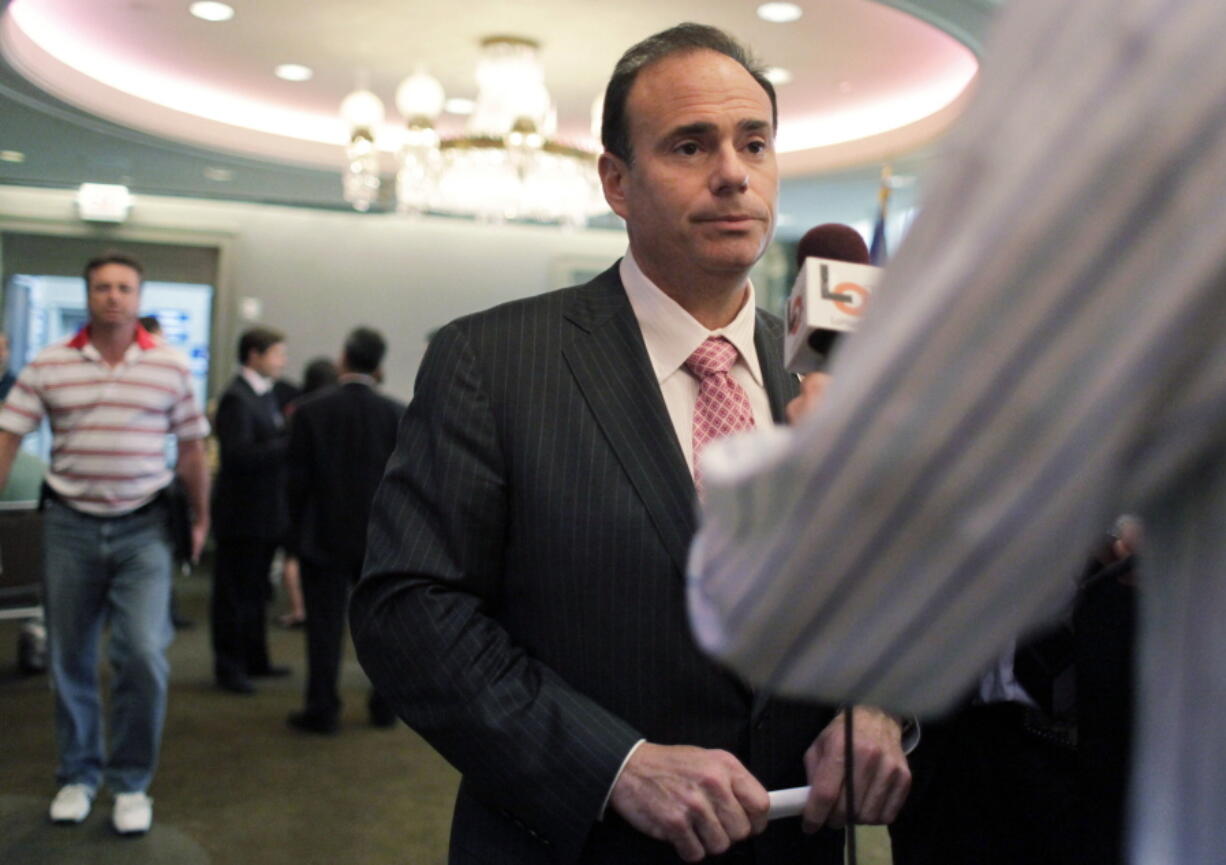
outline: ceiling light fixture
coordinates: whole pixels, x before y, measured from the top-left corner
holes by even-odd
[[[213,0],[200,0],[191,4],[189,8],[189,13],[200,19],[211,22],[223,22],[232,19],[235,14],[235,10],[227,4]]]
[[[556,141],[557,113],[545,84],[536,41],[519,37],[499,36],[484,38],[476,72],[478,92],[463,135],[442,140],[433,125],[447,103],[442,86],[421,67],[398,86],[394,101],[406,123],[399,152],[396,186],[397,210],[417,214],[429,212],[469,216],[488,221],[519,220],[581,226],[591,216],[607,211],[595,169],[595,153]],[[342,104],[341,112],[351,129],[344,197],[359,211],[369,210],[377,198],[380,182],[373,135],[383,112],[382,102],[370,91],[355,91]]]
[[[787,69],[780,67],[768,67],[764,72],[766,79],[776,86],[781,86],[791,83],[793,79],[792,73]]]
[[[379,174],[379,159],[375,144],[375,130],[384,120],[384,107],[378,96],[365,88],[349,93],[341,103],[340,112],[350,126],[350,139],[346,149],[347,166],[342,178],[344,198],[358,211],[365,212],[377,201],[381,180]]]
[[[313,76],[313,70],[306,66],[300,64],[288,63],[279,65],[275,68],[274,72],[277,77],[287,81],[296,82],[302,82],[310,80]]]
[[[125,185],[89,183],[80,184],[75,198],[80,218],[87,221],[115,223],[122,223],[128,217],[133,201],[132,196]]]
[[[24,162],[26,158],[24,152],[16,150],[0,150],[0,162],[19,164]]]
[[[447,113],[464,116],[470,115],[474,112],[476,105],[474,100],[464,98],[455,97],[446,99],[444,105],[444,109]]]
[[[802,8],[795,3],[787,2],[767,2],[757,7],[757,16],[763,20],[773,23],[788,23],[793,22],[801,18],[803,14]]]

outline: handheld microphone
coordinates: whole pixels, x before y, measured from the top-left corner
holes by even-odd
[[[804,374],[821,370],[841,333],[853,331],[882,274],[882,269],[871,265],[868,247],[858,231],[844,224],[828,223],[811,228],[802,238],[797,247],[798,275],[788,302],[784,352],[785,366],[793,373]],[[845,857],[848,865],[856,865],[858,858],[855,830],[856,820],[854,784],[853,703],[844,708],[844,792],[846,806]],[[810,792],[809,787],[771,791],[768,820],[801,814]]]
[[[784,354],[785,364],[789,371],[803,374],[821,370],[839,335],[854,330],[866,304],[880,279],[882,269],[871,265],[867,245],[855,229],[841,223],[827,223],[812,228],[802,237],[797,249],[799,272],[788,301]]]

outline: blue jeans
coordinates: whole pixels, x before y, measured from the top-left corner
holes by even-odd
[[[148,787],[155,768],[164,720],[169,672],[166,650],[174,636],[169,616],[172,556],[166,508],[161,501],[125,517],[101,518],[81,513],[58,501],[49,502],[44,517],[45,601],[51,680],[55,696],[55,729],[60,762],[57,772],[58,783],[82,783],[96,790],[103,780],[115,793],[142,792]],[[108,655],[113,672],[108,726],[111,746],[108,757],[104,751],[98,659],[102,630],[110,623]]]

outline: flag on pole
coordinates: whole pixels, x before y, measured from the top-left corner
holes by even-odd
[[[892,174],[892,167],[887,164],[882,167],[879,191],[879,207],[873,231],[870,247],[870,262],[877,266],[884,266],[888,255],[885,233],[888,216],[888,207],[891,190],[890,182]]]

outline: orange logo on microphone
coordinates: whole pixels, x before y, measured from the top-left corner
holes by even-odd
[[[857,317],[861,316],[863,309],[869,298],[870,292],[860,285],[849,282],[839,283],[835,288],[832,299],[835,307],[846,315]],[[849,302],[852,298],[848,295],[857,295],[860,299],[858,305],[853,305]]]

